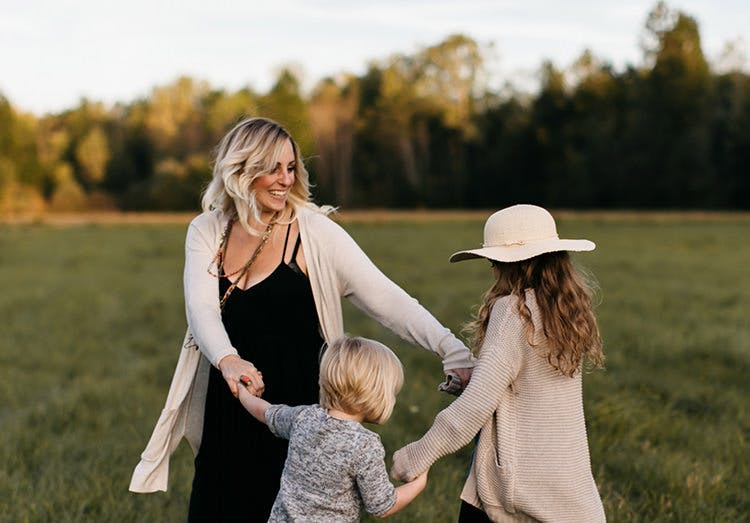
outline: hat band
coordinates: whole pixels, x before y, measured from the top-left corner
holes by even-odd
[[[492,247],[503,247],[522,246],[528,243],[534,243],[542,241],[551,240],[559,240],[559,235],[555,235],[551,237],[542,238],[531,240],[520,240],[508,241],[503,243],[497,244],[493,244],[483,243],[483,248]]]

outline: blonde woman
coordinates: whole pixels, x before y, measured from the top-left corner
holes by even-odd
[[[517,205],[494,213],[485,223],[483,248],[459,252],[450,257],[452,262],[475,258],[489,259],[494,278],[474,322],[469,325],[480,351],[478,364],[464,393],[437,416],[431,429],[419,440],[395,452],[392,474],[395,479],[409,480],[425,472],[438,458],[459,449],[477,437],[472,463],[461,496],[460,522],[495,521],[601,522],[606,518],[591,470],[582,402],[582,368],[586,360],[595,366],[603,365],[601,342],[587,287],[575,269],[566,251],[589,251],[595,249],[591,241],[559,239],[553,217],[539,206]]]
[[[300,406],[272,405],[240,387],[239,399],[246,409],[259,421],[266,424],[276,436],[289,440],[289,452],[282,475],[280,489],[272,509],[269,522],[318,521],[359,522],[361,509],[380,518],[395,514],[411,502],[426,486],[426,472],[410,482],[395,488],[389,480],[384,461],[385,451],[378,435],[362,426],[362,422],[382,424],[389,420],[403,381],[402,366],[396,355],[386,346],[372,339],[344,337],[333,342],[323,355],[320,367],[320,404]]]
[[[318,359],[321,346],[343,334],[341,300],[342,296],[405,339],[441,355],[444,369],[460,375],[466,383],[473,361],[469,350],[424,308],[378,270],[344,230],[326,216],[327,210],[311,204],[308,177],[296,143],[285,129],[274,121],[251,117],[237,124],[223,139],[217,149],[212,179],[203,196],[203,213],[192,221],[187,231],[184,285],[187,318],[189,327],[163,411],[132,478],[130,489],[136,492],[166,490],[170,455],[184,436],[197,456],[188,519],[192,521],[266,521],[276,495],[287,450],[286,441],[276,438],[236,402],[240,377],[247,376],[249,391],[274,403],[301,405],[315,403],[318,398]]]

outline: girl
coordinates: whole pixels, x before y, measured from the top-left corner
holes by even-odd
[[[479,362],[464,393],[437,416],[431,429],[420,439],[395,452],[392,477],[406,481],[425,472],[437,459],[466,445],[478,435],[470,471],[463,489],[459,521],[511,521],[598,522],[606,519],[591,471],[583,411],[581,372],[584,359],[599,368],[604,364],[600,338],[587,287],[574,268],[567,251],[591,251],[596,246],[587,240],[559,240],[553,217],[540,206],[518,205],[494,213],[485,223],[483,248],[455,253],[450,262],[483,257],[490,261],[495,281],[486,294],[475,321],[469,324],[476,347],[480,347]]]
[[[403,381],[402,366],[395,354],[383,344],[368,339],[343,337],[333,342],[323,355],[320,367],[320,404],[303,406],[272,405],[240,386],[239,398],[243,406],[258,420],[267,424],[272,433],[289,441],[288,454],[281,478],[280,489],[272,508],[269,521],[277,522],[298,521],[358,521],[361,508],[378,517],[386,517],[399,511],[414,499],[426,486],[426,471],[396,489],[389,481],[384,462],[385,451],[378,435],[361,426],[362,421],[381,424],[389,419]]]

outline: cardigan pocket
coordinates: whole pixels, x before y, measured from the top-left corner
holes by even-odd
[[[477,492],[483,503],[490,505],[502,505],[505,510],[510,513],[515,513],[516,442],[517,432],[516,393],[509,387],[498,407],[491,418],[482,428],[476,450],[477,466],[476,470]]]

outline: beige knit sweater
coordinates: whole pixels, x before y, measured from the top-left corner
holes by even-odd
[[[573,379],[559,374],[540,353],[540,347],[534,348],[527,342],[523,322],[517,311],[517,297],[503,297],[494,304],[477,366],[469,384],[461,396],[437,415],[433,425],[423,437],[396,452],[392,473],[396,479],[412,478],[430,467],[438,458],[456,451],[471,441],[480,430],[470,474],[461,495],[463,500],[484,510],[493,521],[507,521],[522,518],[556,522],[605,522],[604,510],[591,471],[584,418],[580,372]],[[535,343],[544,343],[541,327],[541,319],[533,291],[527,291],[527,301],[536,329]]]

